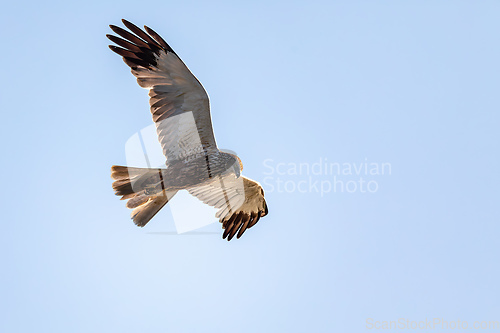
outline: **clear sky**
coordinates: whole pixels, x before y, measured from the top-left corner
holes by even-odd
[[[140,1],[33,2],[5,2],[0,13],[2,144],[2,230],[0,234],[0,332],[370,332],[370,324],[402,319],[417,322],[433,318],[449,321],[500,321],[499,220],[500,152],[500,3],[496,1],[266,1],[240,2]],[[140,89],[122,60],[108,49],[109,24],[121,25],[120,18],[151,27],[162,35],[201,81],[211,97],[213,125],[219,147],[237,151],[245,166],[244,174],[263,183],[270,213],[238,240],[222,241],[220,224],[212,224],[193,234],[176,235],[171,211],[166,209],[141,230],[133,224],[124,203],[112,194],[110,165],[126,163],[125,144],[132,135],[151,124],[146,90]]]

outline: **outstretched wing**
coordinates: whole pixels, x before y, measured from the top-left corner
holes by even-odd
[[[268,210],[266,202],[264,198],[264,192],[260,184],[250,179],[243,176],[237,178],[232,175],[228,175],[224,177],[218,177],[212,182],[208,184],[188,189],[189,193],[196,197],[204,203],[219,209],[216,214],[216,216],[222,224],[224,230],[223,237],[231,240],[237,232],[237,238],[240,238],[247,229],[252,227],[258,222],[260,218],[268,214]]]
[[[208,95],[201,84],[168,44],[153,30],[145,26],[146,32],[126,20],[121,20],[131,32],[110,24],[111,29],[122,38],[112,35],[106,35],[109,39],[121,47],[110,45],[110,49],[123,57],[140,86],[149,90],[151,112],[156,126],[159,140],[168,163],[195,154],[203,153],[205,154],[217,151],[211,120]]]

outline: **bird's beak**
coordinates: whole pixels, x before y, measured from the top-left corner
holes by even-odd
[[[238,164],[235,164],[234,167],[234,171],[236,178],[239,178],[241,174],[240,169]]]

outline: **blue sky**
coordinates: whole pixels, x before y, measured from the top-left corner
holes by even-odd
[[[0,16],[3,53],[0,107],[2,111],[2,231],[0,235],[0,330],[4,332],[368,332],[367,321],[443,319],[449,321],[500,321],[499,284],[499,171],[500,4],[494,1],[264,2],[98,2],[72,3],[19,1],[4,4]],[[202,82],[211,98],[213,124],[219,147],[237,151],[245,166],[244,174],[263,183],[270,213],[239,240],[222,241],[219,224],[207,226],[204,234],[172,235],[175,226],[168,208],[141,230],[129,220],[129,211],[111,190],[110,165],[126,163],[125,142],[135,133],[151,124],[146,91],[140,89],[124,63],[107,48],[108,24],[120,24],[120,18],[151,27],[161,34]],[[390,163],[392,172],[381,175],[294,174],[289,169],[301,164],[311,167],[319,161],[351,165]],[[375,192],[314,191],[314,182],[359,181],[360,177],[378,184]],[[291,190],[277,191],[278,179]]]

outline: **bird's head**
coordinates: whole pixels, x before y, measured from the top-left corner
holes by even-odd
[[[234,173],[237,179],[238,178],[239,178],[243,169],[243,165],[241,160],[236,154],[227,152],[228,153],[223,153],[228,155],[227,172],[230,173]]]
[[[234,154],[230,154],[235,160],[234,164],[233,162],[233,167],[236,178],[239,178],[243,169],[243,165],[241,160],[238,156]]]

